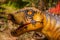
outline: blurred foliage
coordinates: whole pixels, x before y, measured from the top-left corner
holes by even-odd
[[[57,4],[58,0],[44,0],[45,3],[47,8],[49,8],[55,6]]]
[[[35,6],[36,8],[38,1],[39,0],[22,0],[30,3],[26,6],[32,7],[33,6]]]
[[[22,0],[30,3],[26,5],[30,7],[31,5],[31,7],[35,7],[41,10],[45,10],[56,5],[58,0]]]
[[[25,6],[25,5],[29,3],[27,2],[25,2],[21,0],[6,0],[6,2],[4,4],[12,5],[17,8],[21,8]],[[0,5],[1,5],[1,4],[0,3]],[[3,4],[2,3],[2,5],[3,5]]]
[[[0,1],[0,5],[4,7],[9,10],[12,10],[10,12],[14,10],[22,8],[27,6],[30,7],[35,7],[41,10],[45,10],[51,7],[56,5],[57,1],[58,0],[3,0],[6,2],[2,3],[4,2],[1,3],[2,0]]]
[[[28,2],[25,2],[21,0],[12,0],[14,1],[10,0],[6,0],[6,2],[1,4],[0,5],[0,12],[4,11],[6,13],[10,13],[19,9],[22,8],[28,4]]]

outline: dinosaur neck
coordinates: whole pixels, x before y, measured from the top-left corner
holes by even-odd
[[[51,30],[55,28],[56,28],[60,27],[60,17],[52,15],[53,14],[45,13],[44,16],[44,26],[43,31]],[[55,29],[55,30],[56,30],[57,29]]]

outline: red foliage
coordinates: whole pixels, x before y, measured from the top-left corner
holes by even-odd
[[[48,10],[50,13],[59,14],[60,14],[60,2],[57,2],[59,3],[55,6],[57,7],[53,7]]]

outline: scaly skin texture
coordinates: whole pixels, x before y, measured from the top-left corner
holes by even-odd
[[[26,9],[27,8],[20,10],[18,13],[14,14],[12,14],[13,17],[15,21],[14,22],[21,25],[20,26],[20,27],[13,31],[12,33],[14,36],[18,36],[23,33],[29,31],[31,31],[36,30],[40,28],[40,29],[43,28],[43,16],[42,18],[43,14],[41,14],[41,13],[38,9],[32,8],[28,8]],[[25,10],[25,14],[24,12]],[[32,11],[32,9],[33,9],[33,10]],[[20,12],[20,13],[19,14],[19,12]],[[19,32],[19,33],[18,34],[18,32]]]
[[[45,14],[46,22],[45,26],[42,31],[42,32],[50,37],[50,40],[60,40],[60,17],[49,14]]]
[[[60,40],[60,31],[59,30],[60,30],[60,19],[58,19],[58,17],[57,18],[56,17],[50,14],[43,13],[37,9],[32,7],[27,7],[27,8],[24,8],[20,10],[19,12],[16,13],[16,14],[11,14],[13,17],[14,18],[14,22],[18,24],[21,24],[20,27],[18,27],[17,29],[11,32],[11,33],[13,36],[18,36],[25,32],[32,31],[32,30],[37,30],[38,29],[40,30],[40,32],[44,33],[46,35],[50,38],[50,40]],[[32,15],[33,14],[33,15]],[[31,16],[32,15],[32,16]]]

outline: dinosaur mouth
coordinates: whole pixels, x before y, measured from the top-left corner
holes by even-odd
[[[19,28],[22,28],[26,26],[27,25],[32,24],[30,23],[24,23],[26,24],[21,24]]]
[[[32,29],[37,30],[33,28],[32,29],[30,28],[31,30],[27,29],[27,25],[32,24],[32,23],[25,23],[25,24],[20,25],[17,29],[11,32],[12,36],[18,36],[26,32],[33,31]],[[35,22],[39,22],[40,23],[39,21],[35,21]],[[38,28],[37,29],[38,29]]]
[[[24,29],[26,29],[26,25],[28,25],[32,23],[27,23],[22,25],[21,25],[15,30],[11,31],[11,35],[15,37],[16,37],[25,32]],[[19,32],[19,33],[18,34],[18,32]]]

